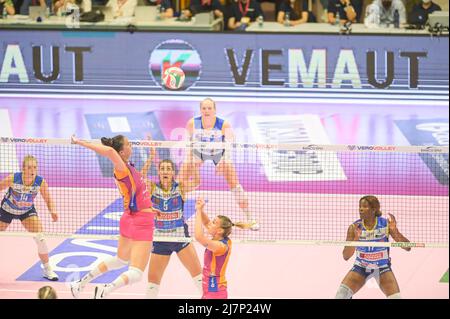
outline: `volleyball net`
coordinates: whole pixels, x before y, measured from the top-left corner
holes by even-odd
[[[254,243],[276,243],[317,245],[447,247],[449,239],[448,186],[448,147],[424,146],[305,145],[297,144],[202,143],[142,140],[132,141],[133,153],[130,160],[138,170],[142,170],[153,147],[157,154],[148,170],[146,178],[158,183],[158,162],[169,158],[175,163],[178,177],[182,168],[189,174],[190,180],[198,179],[198,187],[184,197],[184,219],[193,238],[195,215],[195,202],[199,197],[206,200],[205,210],[211,219],[218,215],[226,215],[234,221],[258,221],[259,231],[234,229],[231,236],[235,242]],[[51,236],[116,239],[119,233],[119,221],[123,211],[123,203],[114,181],[112,162],[83,147],[71,144],[69,139],[14,138],[0,137],[0,181],[21,170],[23,158],[30,154],[38,160],[38,174],[46,180],[59,217],[58,222],[53,222],[42,196],[35,197],[35,205],[46,235]],[[390,213],[395,216],[398,230],[412,243],[345,242],[348,226],[359,219],[359,199],[365,195],[374,195],[379,199],[384,218]],[[16,218],[1,235],[30,236]],[[167,233],[155,235],[155,241],[189,241],[177,233]],[[1,200],[8,189],[0,189]]]

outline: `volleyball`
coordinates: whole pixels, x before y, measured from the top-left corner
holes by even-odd
[[[172,90],[176,90],[182,87],[183,84],[185,79],[185,74],[183,70],[181,68],[177,67],[171,67],[166,69],[163,73],[162,78],[162,84],[168,89]]]

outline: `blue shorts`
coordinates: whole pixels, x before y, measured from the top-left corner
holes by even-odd
[[[378,276],[382,274],[387,272],[392,271],[390,262],[389,264],[388,264],[377,269],[370,269],[357,265],[353,265],[351,271],[355,272],[361,275],[367,280],[368,280],[373,276]]]
[[[190,242],[153,242],[153,246],[152,251],[153,254],[164,255],[170,255],[174,252],[177,253],[189,245]],[[186,237],[189,237],[188,226],[185,222],[184,227],[184,232]]]
[[[11,223],[13,219],[18,219],[21,221],[33,216],[38,216],[38,215],[34,207],[34,205],[30,210],[21,215],[17,215],[13,214],[7,212],[1,208],[0,209],[0,221],[4,223],[9,224]]]
[[[198,158],[202,160],[202,162],[209,160],[210,160],[217,166],[221,160],[225,152],[226,151],[222,151],[222,152],[215,155],[210,155],[204,154],[199,151],[194,149],[193,152],[194,155]]]

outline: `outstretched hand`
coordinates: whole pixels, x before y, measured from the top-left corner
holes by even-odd
[[[75,135],[74,133],[71,137],[71,143],[74,144],[78,144],[79,140]]]
[[[51,213],[51,217],[53,222],[57,222],[58,220],[58,214],[56,213]]]
[[[156,148],[152,146],[150,146],[149,151],[149,153],[152,159],[155,159],[156,157]],[[154,140],[153,139],[151,133],[147,133],[146,135],[146,139],[150,141]]]
[[[196,208],[196,212],[202,212],[204,208],[205,204],[205,202],[203,198],[198,198],[200,199],[197,199],[195,207]]]
[[[389,213],[388,214],[388,218],[387,218],[389,222],[389,231],[392,233],[397,231],[396,220],[394,216],[395,215],[393,215]]]
[[[354,223],[353,225],[352,223],[354,235],[354,239],[355,241],[359,240],[360,236],[361,236],[362,232],[361,224],[357,223]]]

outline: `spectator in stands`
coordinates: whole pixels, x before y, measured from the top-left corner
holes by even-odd
[[[114,18],[123,17],[132,17],[136,8],[137,4],[137,0],[109,0],[107,4],[106,3],[106,7],[111,7],[114,13]]]
[[[327,9],[328,15],[328,21],[331,25],[336,23],[336,16],[338,12],[341,25],[347,23],[345,22],[349,22],[356,23],[359,18],[357,10],[358,5],[361,11],[362,7],[362,4],[361,0],[329,0]]]
[[[308,9],[308,0],[284,0],[280,6],[280,10],[277,15],[277,22],[282,24],[287,23],[292,26],[308,22],[308,18],[309,14]],[[287,15],[289,15],[289,22],[287,22]]]
[[[53,4],[53,12],[58,15],[59,15],[60,12],[64,11],[69,3],[77,5],[80,9],[80,12],[90,12],[92,9],[92,0],[56,0]]]
[[[41,7],[46,8],[46,7],[51,8],[52,6],[52,0],[23,0],[22,2],[21,0],[20,13],[22,15],[29,15],[29,7],[32,6],[36,6],[40,5]]]
[[[171,0],[157,0],[157,4],[161,6],[160,8],[161,12],[161,18],[171,18],[174,16],[175,10],[175,6],[172,2]]]
[[[231,4],[231,15],[228,21],[228,28],[231,30],[244,30],[251,23],[255,21],[259,16],[263,16],[263,12],[262,12],[260,3],[255,0],[238,0]]]
[[[6,11],[8,15],[13,15],[15,14],[15,10],[13,1],[11,0],[0,0],[0,13],[3,13],[3,9],[6,8]]]
[[[191,0],[190,5],[190,7],[182,11],[182,14],[188,18],[198,13],[209,12],[213,11],[216,18],[223,18],[224,16],[224,9],[222,5],[219,0]]]
[[[38,299],[58,299],[57,294],[55,289],[50,286],[42,286],[38,291]]]
[[[321,17],[321,21],[326,22],[328,21],[328,8],[329,0],[320,0],[321,6],[322,4],[323,12],[323,16]]]
[[[413,7],[408,19],[410,24],[419,25],[425,25],[428,19],[428,15],[436,11],[442,11],[441,7],[437,4],[436,4],[431,0],[423,0],[418,4]]]
[[[399,15],[399,21],[401,26],[406,24],[406,12],[404,4],[401,0],[374,0],[373,3],[367,6],[366,11],[364,22],[365,26],[370,28],[373,27],[388,27],[394,25],[394,19],[395,11],[398,11]]]

